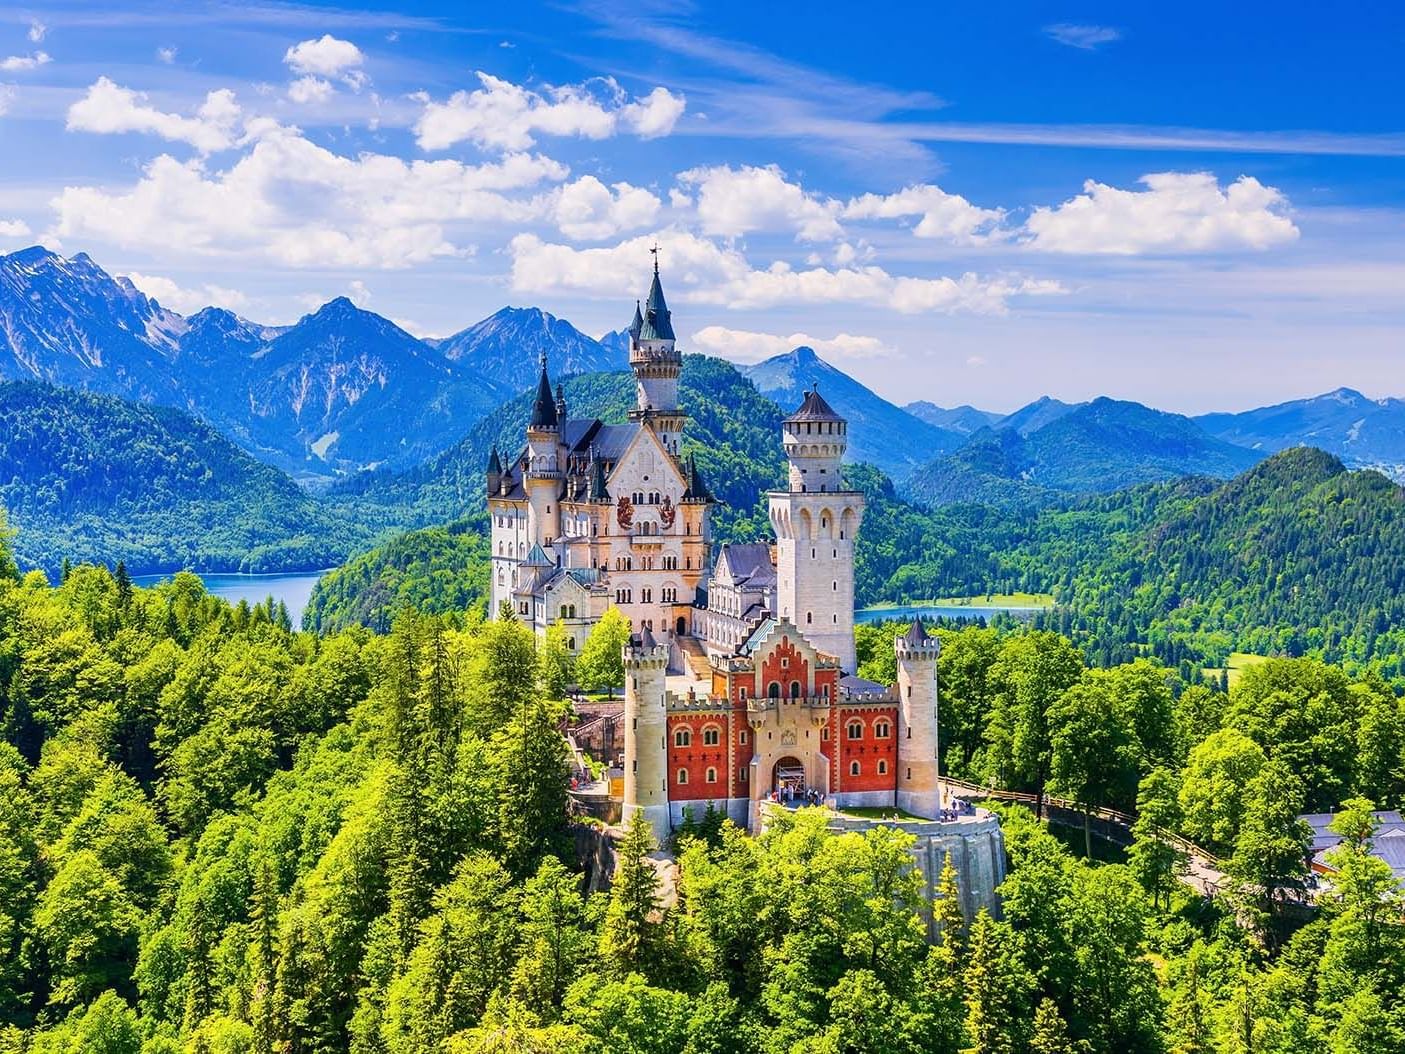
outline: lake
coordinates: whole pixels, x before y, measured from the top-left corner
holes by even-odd
[[[989,618],[997,613],[1005,613],[1018,617],[1031,617],[1037,613],[1048,609],[1040,606],[1016,605],[974,604],[926,604],[859,609],[855,613],[856,622],[863,623],[890,620],[913,620],[919,617],[926,619],[944,618],[963,619]]]
[[[271,595],[286,605],[294,628],[300,628],[303,614],[315,585],[325,571],[276,574],[199,574],[207,591],[237,605],[242,598],[252,605],[263,602]],[[155,575],[134,576],[133,581],[138,586],[148,587],[169,580],[172,575]]]

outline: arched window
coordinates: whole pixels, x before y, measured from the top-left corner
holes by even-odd
[[[792,681],[790,684],[790,697],[793,699],[797,699],[801,697],[802,689],[799,681]]]
[[[703,729],[703,746],[716,746],[720,744],[720,729],[716,726],[708,726]]]
[[[863,738],[863,725],[862,721],[856,719],[848,722],[846,731],[848,739],[853,740],[858,740]]]
[[[875,738],[888,738],[890,734],[890,725],[888,721],[884,720],[878,720],[874,726],[874,732]]]
[[[880,759],[877,763],[877,773],[884,776],[887,772],[887,760]]]
[[[717,770],[713,766],[706,769],[705,779],[706,778],[706,783],[713,784],[717,782]]]
[[[691,733],[689,729],[682,728],[675,731],[675,747],[687,747],[691,745]]]
[[[768,687],[768,696],[773,699],[779,699],[781,695],[781,684],[777,681],[771,681]]]
[[[850,767],[850,776],[859,776],[861,773],[861,764],[856,760],[851,762]],[[686,782],[686,780],[680,780],[680,782]]]
[[[677,771],[677,784],[682,785],[686,785],[688,782],[688,773],[686,768],[679,768]]]

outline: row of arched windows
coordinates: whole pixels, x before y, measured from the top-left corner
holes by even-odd
[[[846,737],[850,740],[859,740],[864,738],[864,723],[862,719],[852,717],[846,724]],[[877,739],[888,739],[891,735],[891,724],[887,718],[877,718],[873,724],[873,737]]]
[[[862,770],[861,763],[856,760],[850,762],[849,771],[850,776],[856,777],[862,775]],[[883,759],[878,759],[876,767],[876,771],[878,775],[886,775],[888,771],[887,761]]]

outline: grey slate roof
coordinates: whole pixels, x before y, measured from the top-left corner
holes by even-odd
[[[655,339],[666,340],[674,340],[675,336],[671,324],[671,313],[667,307],[662,290],[656,262],[652,283],[645,306],[643,325],[638,339],[645,340]]]
[[[774,567],[771,562],[769,545],[765,543],[729,543],[722,547],[717,560],[718,566],[725,564],[733,580],[739,585],[763,585],[775,580]]]
[[[846,420],[834,411],[818,392],[816,388],[807,391],[800,407],[785,420],[789,422],[838,422]]]
[[[912,624],[910,628],[903,638],[906,643],[915,646],[925,644],[928,638],[922,619],[918,618]]]
[[[541,360],[541,370],[529,425],[534,428],[553,428],[558,426],[557,407],[548,375],[545,354]]]

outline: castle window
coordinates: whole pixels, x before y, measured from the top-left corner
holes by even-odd
[[[771,681],[768,686],[768,696],[773,699],[779,699],[781,695],[781,687],[780,683],[776,681]]]
[[[674,739],[676,747],[687,747],[691,745],[691,733],[689,729],[678,729],[675,733]]]
[[[738,778],[739,782],[744,783],[748,782],[749,777],[748,768],[744,766],[738,770]]]
[[[847,737],[851,740],[858,740],[863,738],[863,725],[862,721],[856,719],[849,722],[846,727],[846,731]]]
[[[828,726],[822,727],[822,741],[828,741],[829,737],[829,730]]]
[[[874,732],[875,738],[888,738],[890,734],[890,725],[888,721],[884,720],[878,720],[874,726]]]
[[[850,765],[850,776],[859,776],[861,773],[861,764],[857,761],[852,761]]]
[[[703,729],[703,746],[716,746],[720,744],[720,729],[715,726],[709,726]]]
[[[906,777],[909,781],[912,778],[911,769],[909,766],[906,771]]]
[[[677,783],[680,785],[686,785],[688,782],[688,773],[686,768],[681,768],[677,770]]]
[[[748,732],[745,730],[740,730],[738,737],[738,741],[739,745],[746,745],[748,741]]]
[[[877,763],[877,773],[880,775],[886,775],[887,771],[887,761],[880,759]]]
[[[706,782],[710,784],[715,784],[717,781],[717,770],[712,767],[706,768]]]
[[[806,612],[806,621],[807,625],[812,623],[812,612]]]
[[[739,698],[744,701],[747,697],[747,689],[745,685],[739,686]],[[745,733],[743,732],[743,737],[742,742],[745,742]]]
[[[797,699],[801,697],[802,688],[799,681],[792,681],[790,685],[790,695],[792,699]]]

